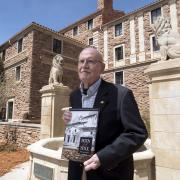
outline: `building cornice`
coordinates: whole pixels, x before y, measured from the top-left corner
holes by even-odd
[[[98,15],[102,14],[104,12],[101,10],[99,10],[95,12],[87,16],[86,16],[83,18],[79,20],[72,24],[71,24],[68,26],[58,31],[63,34],[64,33],[68,31],[69,30],[70,30],[80,24],[86,22],[86,21],[95,17]]]
[[[33,22],[27,26],[20,31],[18,32],[12,37],[11,38],[1,45],[0,44],[0,49],[5,49],[15,42],[19,39],[23,37],[26,34],[31,31],[36,30],[50,34],[55,35],[59,37],[63,40],[69,41],[73,44],[75,44],[81,47],[85,47],[85,43],[84,45],[82,42],[69,37],[65,36],[62,34],[54,30],[39,24],[35,22]]]
[[[141,14],[143,10],[143,12],[144,12],[153,10],[155,7],[164,5],[165,4],[170,0],[159,0],[154,2],[153,2],[144,6],[133,11],[126,14],[125,15],[118,18],[103,25],[102,24],[102,28],[104,28],[108,26],[110,26],[118,22],[119,21],[124,21],[122,20],[127,19],[132,16]]]

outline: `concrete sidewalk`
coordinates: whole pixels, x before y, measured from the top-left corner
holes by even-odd
[[[28,176],[30,167],[30,161],[27,161],[27,162],[20,164],[13,168],[11,171],[0,177],[0,180],[28,180]]]

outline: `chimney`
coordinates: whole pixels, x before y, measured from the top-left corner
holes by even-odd
[[[111,9],[112,11],[113,7],[113,0],[98,0],[97,3],[97,10],[99,10],[106,9],[104,10]]]

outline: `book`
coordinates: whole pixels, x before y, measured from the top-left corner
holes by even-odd
[[[83,162],[90,158],[94,153],[95,149],[96,136],[97,130],[99,111],[99,109],[89,109],[85,108],[79,109],[75,109],[71,108],[70,110],[72,114],[72,117],[69,123],[66,125],[64,138],[64,142],[62,150],[62,158],[66,158],[70,160],[76,161]]]

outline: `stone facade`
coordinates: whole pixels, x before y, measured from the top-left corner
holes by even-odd
[[[148,65],[155,62],[159,59],[160,55],[158,51],[153,51],[153,44],[152,39],[154,35],[151,26],[151,12],[156,9],[160,8],[162,16],[167,16],[174,20],[178,20],[177,24],[178,24],[177,28],[180,29],[179,22],[179,0],[169,0],[161,1],[163,0],[153,3],[126,15],[121,14],[116,18],[110,20],[106,19],[106,23],[104,23],[103,18],[105,18],[105,14],[94,14],[87,17],[60,31],[66,35],[76,39],[82,41],[88,45],[88,41],[87,38],[92,37],[96,41],[92,44],[102,53],[104,57],[104,61],[106,65],[106,69],[104,73],[103,78],[111,82],[115,82],[115,73],[119,71],[123,71],[123,84],[128,87],[132,89],[134,93],[139,106],[140,110],[142,116],[145,121],[149,119],[149,108],[148,85],[149,81],[148,76],[144,75],[144,71]],[[112,7],[112,1],[108,1],[98,0],[98,10],[106,9],[109,11],[113,12]],[[102,19],[102,21],[98,21],[98,24],[94,23],[94,27],[92,30],[82,29],[81,27],[83,23],[87,23],[88,18],[91,19],[92,17],[95,23],[97,18]],[[124,56],[122,60],[118,61],[115,60],[115,48],[119,46],[123,46]],[[119,36],[115,36],[115,25],[120,24],[118,23],[122,23],[122,34]],[[79,27],[80,30],[78,36],[73,36],[72,33],[75,26]],[[96,37],[92,36],[96,33]],[[174,29],[175,31],[175,24]]]
[[[7,95],[7,111],[6,115],[8,120],[23,121],[24,119],[28,122],[35,123],[40,123],[41,107],[41,95],[39,91],[43,86],[48,84],[48,81],[53,57],[58,53],[53,53],[53,40],[56,39],[61,41],[62,50],[61,54],[64,59],[64,73],[63,84],[69,86],[72,90],[76,87],[79,81],[77,74],[77,62],[79,53],[85,45],[79,42],[69,38],[67,38],[47,28],[41,26],[35,23],[33,23],[15,37],[14,37],[8,42],[3,45],[2,48],[6,49],[6,54],[4,62],[5,74],[5,78],[6,82],[9,92]],[[8,118],[9,106],[9,102],[13,102],[12,109],[12,118]],[[18,47],[19,39],[23,39],[22,42],[22,51],[18,53]],[[20,76],[18,80],[17,79],[17,66],[20,66]]]
[[[1,121],[0,128],[0,137],[1,141],[7,142],[9,144],[15,144],[19,147],[26,147],[31,144],[39,140],[40,134],[40,125],[36,125],[21,123],[14,124],[6,123],[2,123]]]
[[[171,59],[166,61],[162,61],[159,63],[153,64],[145,71],[149,76],[151,80],[150,89],[150,104],[151,126],[151,131],[152,149],[155,155],[156,175],[156,180],[176,180],[180,179],[180,118],[180,111],[179,113],[180,105],[180,58],[175,59]]]

